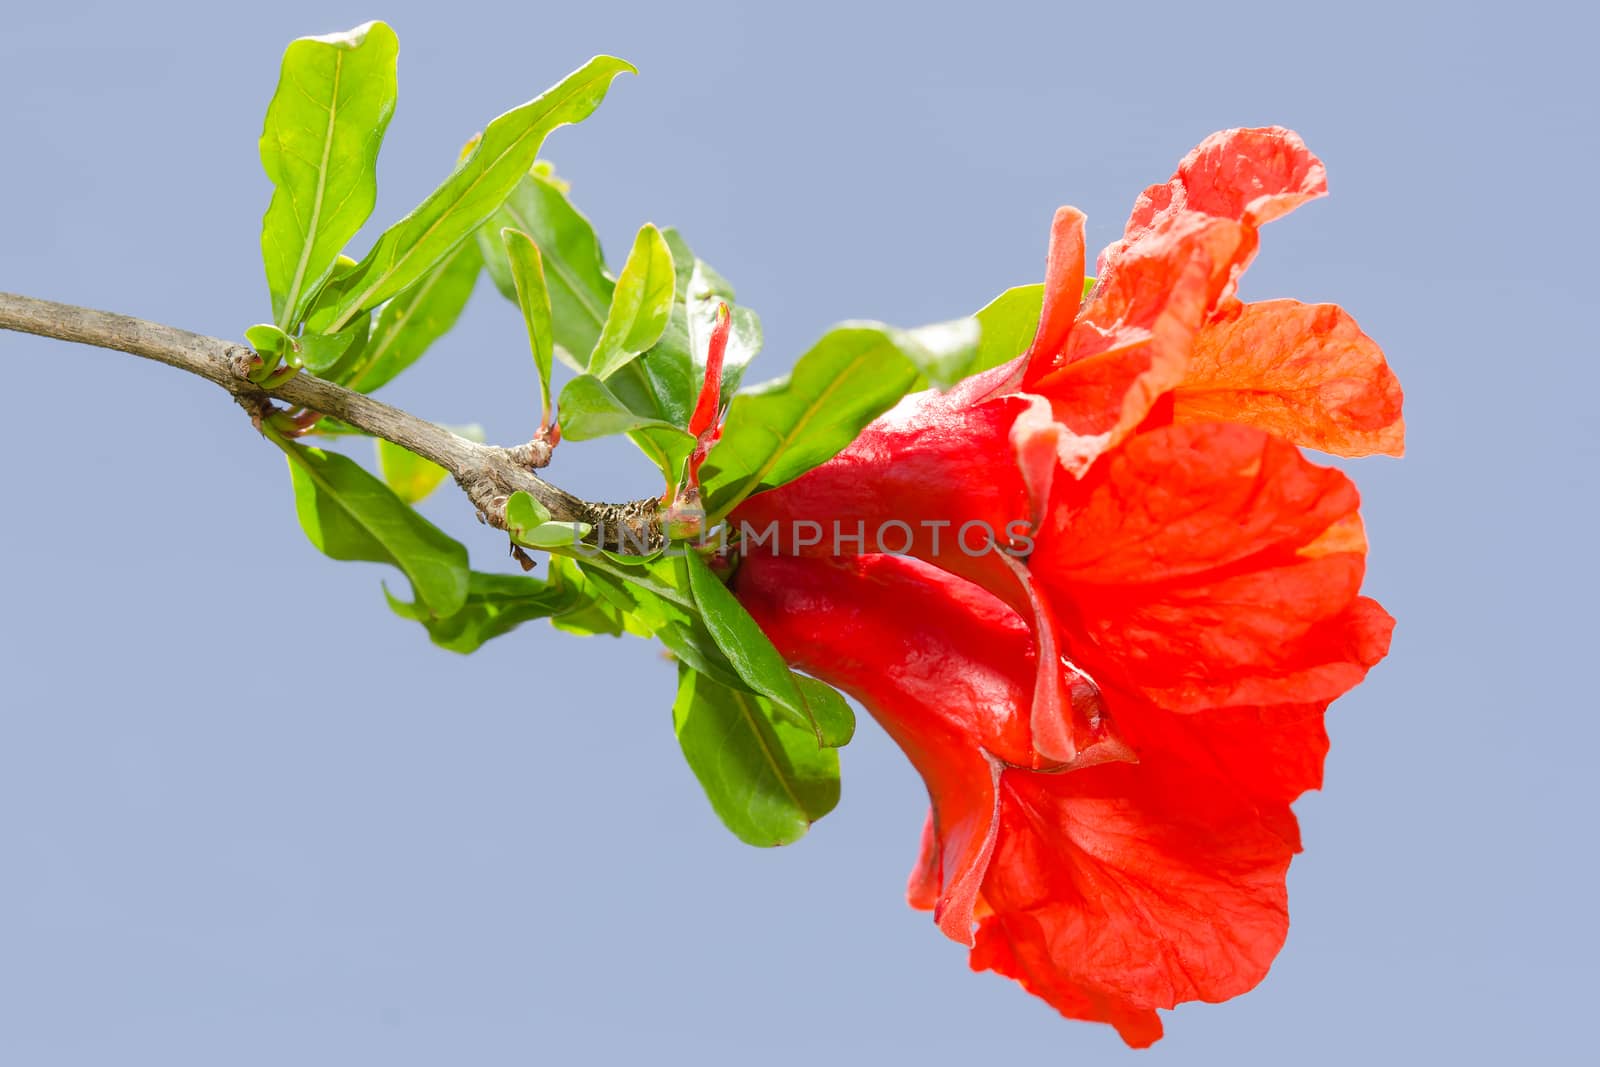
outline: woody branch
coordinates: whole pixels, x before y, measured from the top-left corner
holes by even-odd
[[[623,551],[660,544],[659,503],[653,499],[617,504],[588,502],[540,478],[533,470],[548,461],[548,446],[538,441],[509,448],[476,443],[399,408],[303,372],[269,388],[253,383],[247,376],[258,356],[247,346],[137,318],[0,291],[0,328],[129,353],[192,373],[222,387],[257,420],[272,411],[272,400],[341,420],[373,436],[396,444],[446,469],[490,525],[505,528],[505,499],[518,490],[527,492],[549,510],[554,521],[587,523],[607,536],[607,546]]]

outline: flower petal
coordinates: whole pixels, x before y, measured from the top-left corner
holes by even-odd
[[[1098,269],[1101,276],[1114,275],[1120,264],[1142,245],[1166,235],[1186,232],[1220,219],[1240,223],[1244,234],[1232,257],[1215,257],[1207,308],[1214,313],[1232,306],[1237,281],[1254,257],[1259,245],[1258,227],[1285,214],[1307,200],[1326,194],[1326,173],[1321,162],[1294,132],[1278,127],[1224,130],[1207,138],[1186,156],[1169,182],[1147,188],[1136,201],[1122,239],[1107,247],[1100,255]]]
[[[1257,427],[1302,445],[1345,456],[1403,453],[1402,391],[1379,348],[1338,305],[1309,305],[1288,299],[1242,304],[1233,317],[1209,325],[1198,335],[1185,377],[1175,394],[1175,419],[1181,422],[1227,421]]]
[[[840,562],[819,559],[752,557],[741,565],[735,581],[736,595],[788,661],[861,699],[921,773],[932,801],[932,839],[927,838],[907,892],[914,906],[933,906],[937,924],[952,939],[971,946],[975,904],[995,841],[999,754],[1028,761],[1027,717],[1018,713],[1012,675],[973,653],[974,646],[1000,652],[997,662],[1026,673],[1034,658],[1026,626],[1015,613],[971,583],[951,578],[915,560],[886,556],[866,556]]]
[[[1083,298],[1085,243],[1084,230],[1085,216],[1075,208],[1064,206],[1054,216],[1047,258],[1041,319],[1027,359],[1052,358],[1063,350],[1075,324]]]
[[[1366,559],[1354,488],[1341,472],[1308,463],[1294,446],[1249,427],[1208,424],[1164,427],[1136,435],[1081,481],[1061,483],[1052,513],[1053,526],[1042,533],[1028,567],[1058,609],[1065,653],[1103,682],[1126,688],[1176,712],[1260,704],[1314,703],[1329,700],[1354,685],[1387,649],[1387,622],[1356,601]]]
[[[1048,398],[1055,420],[1079,437],[1107,434],[1111,445],[1140,423],[1155,401],[1182,381],[1196,337],[1212,307],[1214,297],[1249,236],[1244,227],[1229,220],[1207,219],[1181,232],[1161,233],[1127,248],[1095,288],[1060,353],[1049,359],[1043,351],[1031,355],[1022,383],[1023,392]]]
[[[1113,691],[1108,698],[1139,763],[1103,763],[1064,773],[1042,773],[1009,762],[1029,755],[1018,733],[1034,688],[1034,659],[1026,625],[992,596],[916,560],[873,555],[842,563],[810,559],[747,559],[735,576],[737,595],[791,661],[858,697],[905,750],[926,780],[935,807],[907,893],[914,906],[934,906],[942,930],[973,945],[971,964],[1013,977],[1071,1017],[1112,1022],[1130,1044],[1148,1045],[1162,1033],[1155,1011],[1189,999],[1221,1000],[1256,985],[1281,945],[1287,922],[1283,877],[1299,840],[1288,801],[1319,779],[1324,744],[1318,708],[1233,709],[1212,715],[1175,715],[1131,693]],[[989,741],[1012,753],[1005,764],[989,753]]]
[[[1193,766],[1178,749],[1147,736],[1139,740],[1140,765],[1106,764],[1059,777],[1009,770],[1001,778],[1000,833],[983,890],[985,910],[970,963],[1008,975],[1070,1017],[1112,1022],[1130,1045],[1147,1046],[1162,1034],[1155,1010],[1190,1000],[1220,1001],[1253,988],[1267,972],[1288,931],[1285,875],[1295,849],[1242,802],[1227,782]]]
[[[1304,202],[1327,194],[1326,169],[1295,132],[1281,127],[1229,129],[1208,136],[1181,161],[1173,177],[1164,185],[1151,186],[1138,198],[1127,225],[1124,241],[1132,241],[1185,212],[1235,219],[1256,227],[1285,215]]]

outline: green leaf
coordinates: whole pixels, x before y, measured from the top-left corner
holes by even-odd
[[[482,255],[474,242],[463,243],[443,261],[431,268],[419,283],[384,304],[363,350],[336,380],[353,389],[367,394],[386,384],[422,357],[433,343],[455,326],[472,293],[482,265]]]
[[[261,243],[275,321],[279,327],[292,333],[314,295],[333,269],[335,257],[369,217],[376,198],[376,159],[396,101],[397,37],[384,22],[369,22],[345,33],[297,39],[285,50],[278,87],[268,107],[259,146],[261,162],[275,189],[263,221]]]
[[[1038,328],[1042,310],[1044,287],[1041,282],[1007,289],[976,314],[980,329],[979,351],[971,371],[977,373],[1004,364],[1028,349]]]
[[[967,317],[905,331],[890,331],[897,335],[895,346],[899,353],[914,365],[931,385],[942,390],[949,388],[967,376],[976,357],[981,332],[975,318]],[[882,328],[880,323],[854,324]]]
[[[656,343],[666,328],[673,306],[676,282],[673,258],[661,233],[654,225],[646,224],[640,231],[614,288],[605,323],[588,362],[588,372],[603,381]]]
[[[462,654],[473,652],[488,640],[509,632],[528,620],[549,619],[560,628],[576,633],[619,635],[625,630],[619,613],[570,561],[552,556],[548,580],[531,577],[470,572],[466,602],[460,610],[446,617],[434,617],[423,604],[403,602],[384,589],[391,609],[400,616],[422,623],[434,644]]]
[[[689,551],[682,556],[689,588],[706,627],[740,679],[755,692],[771,700],[778,707],[793,712],[812,732],[817,743],[827,747],[838,747],[848,743],[854,731],[854,716],[843,699],[819,681],[802,688],[780,653],[732,593],[696,553]],[[821,696],[824,689],[833,699]]]
[[[661,231],[674,264],[675,292],[671,316],[662,337],[640,358],[628,362],[605,382],[606,395],[597,395],[587,383],[573,399],[606,412],[605,428],[580,431],[590,437],[623,431],[659,466],[669,483],[676,478],[694,441],[683,431],[701,384],[704,340],[694,345],[685,304],[697,301],[702,316],[713,313],[717,302],[735,303],[732,287],[704,262],[697,260],[677,230]],[[557,357],[582,371],[581,358],[598,344],[615,284],[606,272],[598,241],[590,221],[575,209],[557,182],[533,173],[521,183],[489,225],[511,225],[531,235],[540,249],[551,299]],[[760,321],[752,310],[735,305],[733,332],[724,366],[723,394],[731,396],[746,365],[761,345]],[[496,234],[479,231],[491,274],[507,297],[515,298],[514,287]],[[566,394],[561,402],[563,435],[571,437]]]
[[[468,588],[467,549],[422,517],[379,480],[346,456],[279,440],[288,456],[299,521],[312,544],[332,559],[389,563],[407,575],[419,600],[436,616],[451,616],[465,604]]]
[[[514,530],[530,529],[551,521],[551,513],[542,503],[524,491],[516,491],[509,497],[505,506],[506,524]]]
[[[339,334],[324,334],[308,333],[299,338],[301,360],[306,369],[317,376],[336,381],[359,359],[371,334],[372,317],[364,314]]]
[[[612,393],[606,383],[586,373],[573,378],[562,391],[559,404],[562,438],[574,440],[588,440],[649,427],[656,427],[693,443],[686,431],[661,420],[637,414]]]
[[[319,305],[316,313],[325,332],[337,332],[359,312],[377,305],[415,283],[495,213],[528,172],[546,135],[561,125],[581,121],[596,109],[616,74],[635,71],[629,63],[600,55],[534,100],[499,116],[488,125],[477,145],[450,176],[412,212],[387,230],[353,271],[331,304]]]
[[[553,371],[553,342],[551,305],[540,253],[532,238],[518,230],[506,226],[500,232],[503,250],[511,271],[518,304],[522,313],[540,383],[542,406],[542,425],[547,426],[550,421],[552,406],[551,378]]]
[[[674,728],[687,761],[720,819],[742,842],[761,847],[789,844],[802,837],[813,823],[834,809],[840,796],[838,752],[818,747],[808,733],[774,714],[771,705],[755,695],[728,688],[680,664],[678,692],[673,706]]]
[[[660,340],[642,358],[627,365],[607,383],[617,397],[632,411],[655,418],[663,425],[649,424],[629,432],[630,439],[659,466],[669,487],[675,484],[695,440],[683,432],[702,386],[710,323],[720,302],[732,304],[732,329],[724,364],[721,394],[731,399],[745,368],[763,344],[760,320],[753,310],[736,304],[734,288],[704,261],[697,259],[676,229],[662,231],[674,259],[677,294],[669,323]]]
[[[623,563],[604,554],[583,553],[577,561],[583,572],[602,590],[640,633],[657,638],[676,659],[734,689],[748,688],[725,657],[699,615],[689,592],[680,588],[675,575],[675,560],[664,557],[641,563]]]
[[[512,540],[518,544],[537,549],[548,549],[570,546],[582,540],[591,530],[589,524],[578,522],[552,522],[549,510],[525,491],[517,491],[509,497],[506,506],[506,519],[507,531]]]
[[[581,371],[599,339],[615,285],[606,272],[598,240],[590,222],[574,208],[557,182],[534,172],[524,177],[489,223],[478,232],[491,278],[509,300],[518,299],[510,267],[498,236],[501,228],[511,227],[529,235],[540,250],[552,311],[556,355],[575,370]]]
[[[584,550],[576,562],[590,580],[608,595],[634,633],[657,638],[677,660],[726,688],[762,697],[768,691],[782,695],[769,703],[774,712],[806,732],[814,746],[833,747],[845,745],[854,733],[854,715],[842,696],[823,682],[789,671],[766,637],[703,563],[698,566],[712,586],[701,593],[719,619],[715,634],[693,587],[690,566],[683,556],[666,554],[647,559]],[[761,688],[751,685],[745,675],[757,670]],[[727,646],[732,645],[743,666],[735,666]]]
[[[545,550],[568,547],[579,543],[593,530],[589,524],[580,522],[547,522],[526,530],[519,531],[513,538],[517,543],[526,547]]]
[[[297,343],[277,326],[270,324],[255,324],[244,331],[246,340],[254,351],[270,366],[275,365],[286,358],[292,360],[296,357]]]
[[[822,740],[825,747],[835,748],[844,747],[853,739],[856,723],[854,712],[841,693],[823,681],[795,672],[793,678],[812,720],[820,725],[824,732]]]
[[[385,483],[405,504],[415,504],[429,496],[442,482],[448,474],[444,469],[398,445],[382,439],[374,440],[380,472]]]
[[[712,523],[752,493],[780,485],[827,461],[852,442],[862,429],[937,370],[969,366],[977,345],[978,324],[971,318],[907,331],[875,323],[847,323],[834,328],[798,360],[789,377],[739,394],[732,402],[721,440],[709,454],[702,480]]]

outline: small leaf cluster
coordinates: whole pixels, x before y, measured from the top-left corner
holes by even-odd
[[[761,320],[676,229],[645,223],[614,274],[595,232],[539,152],[553,129],[589,118],[628,63],[605,55],[594,58],[536,97],[489,121],[433,192],[357,257],[346,251],[375,206],[378,156],[396,102],[398,42],[391,28],[374,21],[345,33],[297,40],[288,47],[260,140],[261,162],[274,187],[260,235],[273,319],[244,331],[261,360],[252,377],[266,384],[303,371],[361,392],[376,391],[422,358],[454,326],[484,273],[519,314],[539,384],[537,432],[552,442],[625,435],[663,476],[663,504],[679,493],[696,439],[687,427],[706,374],[707,338],[721,306],[731,306],[732,326],[721,370],[722,427],[702,469],[707,528],[716,528],[743,499],[797,477],[845,448],[864,426],[915,389],[944,387],[1025,349],[1039,316],[1039,286],[1009,291],[975,317],[907,331],[876,322],[846,322],[824,334],[782,379],[741,390],[745,371],[762,346]],[[446,477],[443,469],[387,441],[376,441],[375,473],[341,451],[300,443],[306,429],[336,444],[361,432],[313,412],[290,411],[263,426],[288,457],[296,513],[310,543],[332,559],[387,563],[406,577],[410,599],[384,590],[394,613],[419,623],[439,647],[466,654],[534,619],[574,634],[644,637],[661,642],[678,664],[678,691],[670,710],[683,753],[720,819],[743,841],[763,846],[793,842],[838,802],[840,748],[854,733],[854,714],[840,693],[792,670],[724,584],[727,561],[698,543],[673,544],[651,555],[602,552],[585,524],[559,523],[531,495],[516,493],[506,502],[506,527],[514,546],[550,554],[545,577],[476,571],[465,548],[414,508]]]

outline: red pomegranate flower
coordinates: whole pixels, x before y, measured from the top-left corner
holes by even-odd
[[[795,482],[748,500],[732,518],[762,529],[777,521],[776,553],[798,519],[868,536],[863,556],[844,560],[746,557],[734,581],[737,593],[792,662],[855,694],[895,737],[927,779],[935,809],[912,903],[935,907],[942,930],[973,947],[973,963],[1017,978],[1068,1016],[1111,1021],[1132,1045],[1160,1036],[1155,1009],[1236,995],[1260,980],[1285,934],[1283,874],[1299,840],[1288,804],[1320,778],[1323,710],[1385,653],[1391,620],[1359,592],[1366,552],[1353,485],[1340,473],[1305,461],[1299,443],[1347,455],[1401,451],[1400,391],[1379,350],[1339,308],[1280,301],[1241,305],[1233,290],[1257,248],[1259,226],[1326,190],[1322,165],[1291,132],[1272,129],[1218,133],[1189,154],[1172,180],[1141,195],[1123,238],[1102,253],[1095,290],[1083,300],[1083,216],[1064,208],[1054,221],[1042,319],[1029,352],[944,394],[918,393],[868,428],[846,452]],[[873,547],[907,551],[913,560],[872,553]],[[826,536],[813,555],[841,547]]]

